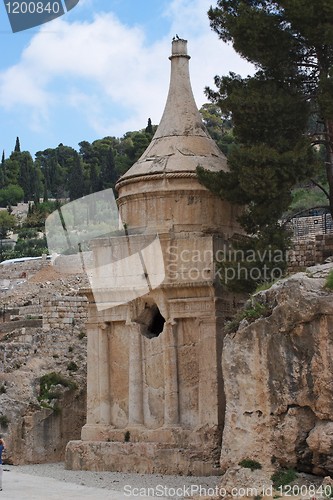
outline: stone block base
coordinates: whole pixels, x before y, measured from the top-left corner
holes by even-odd
[[[111,471],[129,473],[180,475],[190,475],[201,476],[220,475],[219,465],[215,463],[211,457],[203,456],[202,450],[173,447],[169,445],[150,442],[137,442],[135,443],[127,442],[77,441],[70,441],[67,446],[66,451],[65,464],[67,469],[74,470]]]

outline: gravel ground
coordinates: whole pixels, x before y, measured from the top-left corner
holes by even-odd
[[[46,464],[15,466],[4,466],[4,469],[11,470],[36,476],[49,477],[62,481],[91,487],[105,488],[107,490],[117,490],[123,494],[131,493],[135,496],[140,497],[140,493],[153,497],[181,499],[193,495],[198,495],[201,486],[201,494],[203,497],[205,492],[210,493],[214,490],[220,481],[220,476],[200,477],[177,476],[161,475],[157,474],[153,475],[135,474],[108,472],[77,471],[65,470],[63,462],[62,463]]]

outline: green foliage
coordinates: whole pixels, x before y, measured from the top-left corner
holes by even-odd
[[[243,317],[251,322],[256,320],[257,319],[266,315],[270,310],[269,308],[266,304],[262,304],[258,302],[255,302],[252,307],[247,307],[244,311]]]
[[[35,199],[36,190],[37,188],[35,183],[36,179],[35,166],[32,158],[30,152],[24,151],[26,152],[17,152],[13,154],[18,162],[19,166],[19,183],[24,192],[24,202],[26,203],[31,200]]]
[[[102,162],[101,167],[99,179],[100,184],[99,189],[105,189],[109,188],[114,187],[117,177],[114,154],[112,147],[108,147],[108,148],[102,158]]]
[[[275,223],[288,208],[291,201],[291,191],[300,182],[318,175],[319,169],[326,174],[326,198],[333,216],[333,138],[331,132],[333,125],[333,33],[331,21],[333,17],[333,3],[326,0],[320,0],[315,4],[309,0],[280,0],[273,2],[266,0],[217,0],[217,6],[208,10],[211,26],[223,41],[232,43],[236,51],[243,57],[255,65],[256,71],[252,77],[243,78],[233,73],[215,79],[217,90],[207,89],[207,94],[213,103],[219,106],[225,116],[232,116],[234,137],[237,143],[228,156],[230,172],[214,174],[199,172],[202,182],[222,197],[247,207],[241,222],[248,233],[260,236],[263,228]],[[316,149],[319,144],[321,149],[319,155]]]
[[[212,103],[206,103],[201,107],[200,111],[204,123],[210,135],[224,154],[228,156],[232,149],[235,143],[235,138],[233,132],[232,123],[230,115],[224,115],[222,112],[220,107]]]
[[[297,477],[297,474],[295,470],[288,468],[290,469],[281,469],[274,473],[271,477],[272,482],[275,489],[288,485],[294,481]]]
[[[262,465],[257,461],[252,459],[247,458],[242,460],[239,463],[240,466],[244,468],[248,468],[252,470],[250,471],[262,469]]]
[[[283,215],[284,219],[292,217],[293,215],[310,209],[314,207],[323,207],[327,205],[327,198],[321,189],[315,186],[308,187],[301,187],[297,188],[292,191],[292,200],[289,206],[287,211]]]
[[[259,293],[257,292],[265,291],[271,288],[272,286],[276,281],[274,280],[275,281],[266,282],[259,284],[256,288],[254,292],[254,294]]]
[[[124,435],[124,441],[126,442],[130,442],[130,431],[126,431]]]
[[[33,201],[37,206],[42,196],[45,202],[52,198],[59,199],[77,199],[85,195],[107,188],[114,188],[116,182],[137,160],[148,146],[157,127],[149,120],[146,128],[139,131],[127,132],[122,138],[110,137],[104,137],[93,142],[83,141],[79,143],[79,151],[60,143],[56,148],[50,148],[36,152],[34,160],[29,151],[21,151],[18,137],[14,150],[7,159],[3,151],[0,167],[0,206],[14,205],[22,201]],[[29,227],[39,227],[39,221],[32,221]]]
[[[20,141],[18,136],[16,139],[16,141],[14,151],[15,152],[19,152],[21,151],[20,146]]]
[[[327,277],[325,285],[326,288],[333,291],[333,270],[331,270]]]
[[[72,361],[68,364],[67,369],[69,371],[77,371],[78,369],[78,368],[77,364],[73,361]]]
[[[218,276],[222,285],[228,290],[237,293],[242,292],[251,293],[260,285],[264,283],[270,283],[284,276],[287,269],[287,251],[290,245],[289,236],[285,229],[277,224],[275,226],[272,224],[261,231],[260,237],[245,237],[234,240],[224,253],[217,264],[218,272]]]
[[[9,184],[7,187],[0,190],[0,205],[1,207],[5,207],[8,205],[16,205],[24,199],[24,192],[22,188],[18,185],[16,184]]]
[[[18,239],[13,252],[14,258],[21,257],[36,257],[41,256],[48,253],[47,242],[45,236],[41,238],[23,239]]]
[[[6,429],[7,427],[8,429],[9,422],[10,422],[7,416],[5,415],[0,415],[0,426]]]
[[[272,310],[270,305],[263,303],[256,297],[252,296],[250,300],[245,304],[244,308],[237,312],[233,319],[225,323],[225,332],[230,333],[236,332],[242,320],[246,319],[250,324],[261,317],[266,317],[270,315]]]
[[[6,238],[8,231],[9,231],[15,228],[16,224],[16,217],[10,214],[5,210],[0,210],[0,238]]]
[[[28,228],[22,227],[18,232],[18,238],[22,240],[28,239],[32,239],[37,237],[38,235],[38,229],[36,228]]]
[[[31,205],[29,213],[22,226],[24,228],[31,228],[35,230],[39,230],[44,229],[45,223],[46,218],[54,211],[62,205],[57,201],[47,201],[45,202]]]
[[[84,175],[83,174],[82,161],[77,153],[75,152],[73,164],[71,167],[69,174],[69,196],[71,201],[77,199],[81,197],[85,194]]]
[[[68,379],[59,373],[53,372],[43,375],[40,379],[39,384],[40,388],[39,401],[44,401],[49,402],[53,399],[59,398],[60,393],[50,389],[54,386],[61,385],[68,388],[72,390],[76,389],[78,387],[74,381]]]

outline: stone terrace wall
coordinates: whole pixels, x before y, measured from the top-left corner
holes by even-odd
[[[24,327],[8,333],[6,338],[0,338],[0,372],[11,372],[21,366],[26,364],[30,358],[33,358],[42,353],[44,358],[50,358],[59,359],[59,365],[63,362],[67,363],[73,360],[77,361],[76,354],[68,350],[69,346],[78,345],[84,349],[86,343],[85,336],[78,337],[78,332],[76,328],[73,333],[70,329],[54,329],[51,331],[43,331],[42,327],[36,328],[30,328]],[[81,358],[81,364],[86,362],[84,358]],[[84,327],[81,331],[85,332]]]
[[[87,300],[85,297],[75,296],[66,296],[60,298],[47,301],[44,301],[43,308],[43,330],[46,332],[55,329],[64,329],[70,325],[74,326],[83,325],[87,320]]]
[[[48,260],[46,260],[46,255],[45,258],[40,259],[36,260],[31,260],[23,262],[18,262],[14,264],[4,264],[0,265],[0,280],[3,279],[18,280],[16,279],[28,278],[43,268],[49,266],[50,264]]]
[[[297,272],[303,270],[307,267],[323,263],[328,257],[333,256],[333,234],[327,234],[325,235],[316,235],[315,240],[299,240],[294,243],[293,249],[289,251],[289,263],[288,268],[289,272]]]

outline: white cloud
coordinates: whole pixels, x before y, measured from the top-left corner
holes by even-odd
[[[248,66],[237,58],[230,47],[223,44],[210,29],[206,12],[210,5],[210,0],[172,0],[165,14],[171,25],[169,36],[163,38],[148,47],[143,29],[124,25],[111,13],[97,14],[92,21],[69,23],[65,17],[52,22],[52,32],[49,25],[44,25],[23,52],[19,63],[0,74],[0,106],[8,110],[20,106],[31,108],[35,120],[51,127],[52,121],[52,110],[61,106],[70,107],[78,116],[78,121],[84,119],[98,135],[120,135],[129,130],[133,130],[144,127],[149,116],[155,124],[159,122],[166,99],[169,80],[169,60],[171,39],[176,33],[189,40],[189,52],[191,56],[191,79],[194,92],[199,108],[206,99],[202,92],[206,85],[212,85],[215,74],[226,73],[230,70],[246,74]],[[127,110],[127,117],[120,119],[118,112],[122,106]]]

